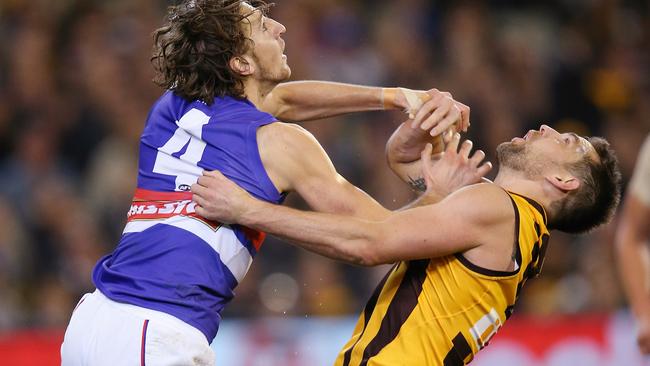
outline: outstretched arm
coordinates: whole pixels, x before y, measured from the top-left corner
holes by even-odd
[[[371,87],[340,83],[317,81],[299,81],[282,83],[277,86],[267,95],[261,109],[272,114],[282,121],[291,122],[297,122],[329,117],[345,113],[378,110],[384,109],[384,104],[382,98],[384,91],[379,87]]]
[[[650,354],[650,251],[648,245],[650,238],[650,229],[647,225],[650,221],[650,198],[645,194],[650,176],[650,138],[642,150],[631,183],[630,183],[616,234],[616,243],[618,266],[619,273],[632,311],[637,319],[637,342],[642,353]]]
[[[616,237],[617,255],[619,271],[631,309],[637,319],[638,324],[637,331],[637,340],[641,351],[646,354],[650,353],[650,254],[648,248],[648,241],[650,234],[648,227],[650,220],[650,207],[646,206],[635,195],[629,195],[626,200]]]
[[[258,148],[265,168],[272,182],[280,192],[296,192],[316,211],[357,217],[369,220],[382,220],[391,213],[363,191],[351,184],[337,172],[326,153],[311,134],[300,126],[283,123],[274,123],[258,129]],[[456,135],[443,157],[435,161],[431,159],[430,148],[423,153],[423,159],[427,161],[427,177],[429,192],[419,199],[418,204],[425,204],[437,201],[459,187],[477,182],[489,169],[489,165],[478,166],[483,156],[468,157],[470,145],[464,144],[462,149],[458,151],[459,136]],[[205,172],[191,188],[195,198],[201,201],[203,216],[213,220],[225,220],[220,214],[223,193],[210,177],[219,174],[214,172]]]
[[[275,87],[265,98],[261,109],[287,122],[298,122],[324,118],[347,113],[367,111],[396,109],[405,111],[414,115],[422,103],[431,97],[426,91],[398,88],[387,88],[363,86],[351,84],[321,81],[299,81],[282,83]]]
[[[407,260],[437,257],[470,250],[483,244],[487,235],[503,235],[512,231],[512,210],[501,189],[490,184],[475,185],[456,192],[437,204],[393,213],[384,220],[374,221],[329,214],[301,211],[256,200],[220,174],[209,177],[223,194],[217,208],[217,216],[224,222],[236,222],[284,238],[303,248],[328,257],[360,265],[372,265]],[[206,203],[200,197],[194,199],[198,202],[197,213],[204,215]],[[511,243],[499,239],[510,248]]]

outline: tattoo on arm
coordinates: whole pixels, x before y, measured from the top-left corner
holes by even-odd
[[[409,176],[408,175],[409,181],[410,182],[407,182],[412,189],[418,192],[425,192],[427,188],[426,183],[423,177],[418,178],[414,179],[413,177]]]

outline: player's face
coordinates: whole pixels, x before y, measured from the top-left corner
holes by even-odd
[[[245,20],[248,35],[254,42],[252,49],[247,53],[253,63],[255,70],[252,76],[257,79],[263,82],[279,83],[288,79],[292,73],[287,63],[287,56],[284,54],[285,42],[280,36],[287,30],[282,24],[266,16],[260,11],[253,11],[251,15]],[[245,3],[242,6],[244,12],[249,13],[254,9],[249,5]]]
[[[539,130],[531,130],[522,137],[515,137],[510,142],[502,143],[497,149],[498,157],[501,164],[510,168],[527,172],[531,175],[537,175],[541,174],[550,167],[566,167],[583,159],[588,156],[595,160],[599,160],[594,148],[586,139],[574,133],[561,133],[546,125],[542,125]]]

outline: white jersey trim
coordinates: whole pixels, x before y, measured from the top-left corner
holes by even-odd
[[[227,267],[238,282],[242,280],[247,272],[251,264],[253,259],[245,246],[239,241],[234,232],[228,225],[221,225],[215,230],[199,220],[194,218],[178,215],[166,219],[154,220],[132,221],[127,223],[125,228],[122,234],[141,232],[159,224],[173,226],[189,232],[197,236],[212,247],[213,250],[218,253],[223,264]]]

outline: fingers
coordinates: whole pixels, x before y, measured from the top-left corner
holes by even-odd
[[[454,108],[453,102],[454,101],[444,96],[443,95],[443,99],[439,101],[439,105],[421,124],[420,128],[424,130],[429,130],[434,127],[438,125]]]
[[[452,137],[450,142],[447,144],[446,151],[450,153],[455,153],[458,151],[458,147],[460,139],[460,134],[458,133],[454,133]]]
[[[208,212],[207,210],[203,208],[201,204],[197,202],[197,206],[195,208],[195,213],[202,217],[207,217],[209,213]]]
[[[192,200],[198,204],[198,206],[202,207],[206,207],[207,203],[208,203],[206,199],[202,196],[198,194],[195,193],[192,198]]]
[[[469,106],[466,105],[457,101],[456,100],[455,104],[458,109],[459,107],[459,109],[461,116],[458,127],[459,131],[467,132],[468,129],[470,125],[470,110]]]
[[[444,144],[449,144],[453,137],[455,132],[453,129],[449,129],[444,132],[442,136]]]
[[[202,174],[204,176],[219,178],[220,177],[224,177],[222,173],[220,171],[216,170],[210,171],[206,171],[204,170]],[[199,179],[201,178],[200,176]]]
[[[481,177],[485,176],[492,168],[493,167],[491,161],[490,163],[489,161],[484,164],[480,166],[477,170],[477,174]]]
[[[457,130],[454,127],[461,118],[461,114],[458,108],[453,105],[452,104],[445,117],[441,120],[431,129],[430,134],[432,136],[436,136],[440,134],[444,131],[451,130]],[[432,113],[432,116],[426,121],[433,120],[435,123],[435,118]],[[427,124],[425,123],[427,122],[423,123],[423,127]]]
[[[217,185],[219,179],[227,179],[221,172],[214,170],[216,171],[203,171],[202,175],[198,177],[197,182],[191,186],[191,191],[193,194],[193,196],[199,196],[203,198],[206,198],[214,187]],[[198,201],[193,199],[194,201],[198,203]]]
[[[456,125],[455,130],[465,131],[469,122],[469,108],[463,104],[456,102],[451,94],[447,92],[442,92],[434,89],[427,92],[431,97],[428,101],[424,102],[418,110],[412,120],[411,127],[429,131],[432,136],[437,136]]]
[[[470,167],[476,168],[476,173],[478,177],[482,177],[486,175],[493,167],[492,163],[488,161],[480,166],[478,165],[485,159],[486,155],[483,150],[476,150],[469,159],[469,163]],[[461,152],[465,148],[466,144],[464,143],[461,148]],[[471,144],[467,144],[469,149],[471,150]],[[469,142],[472,143],[469,139],[464,142]]]
[[[418,109],[416,114],[411,125],[412,128],[416,128],[420,126],[427,115],[428,116],[431,112],[431,111],[439,107],[439,103],[441,98],[443,97],[441,93],[434,93],[430,99],[426,102]]]
[[[459,155],[467,159],[469,157],[469,153],[470,153],[473,146],[473,142],[470,140],[465,140],[461,145],[459,153]]]
[[[210,190],[204,184],[198,183],[196,183],[191,186],[191,192],[192,192],[194,196],[201,196],[205,197],[207,193]]]
[[[469,160],[469,161],[472,166],[477,166],[482,162],[486,155],[485,154],[482,150],[476,150],[472,156]]]
[[[204,175],[198,177],[197,181],[197,185],[198,184],[204,187],[207,187],[211,179],[213,179],[213,176],[209,176],[204,174]]]

